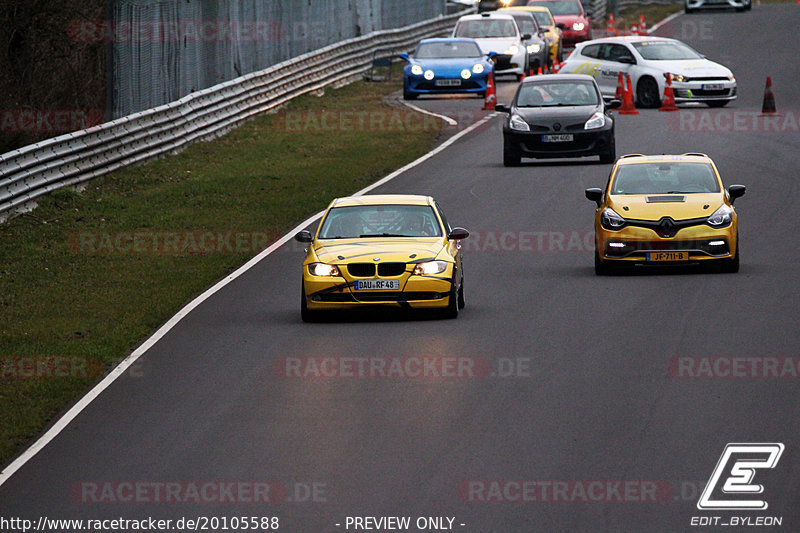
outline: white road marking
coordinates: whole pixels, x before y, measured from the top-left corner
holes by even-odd
[[[324,212],[319,212],[304,221],[234,272],[224,278],[189,303],[163,325],[151,336],[120,363],[72,407],[34,443],[0,473],[0,487],[12,477],[11,476],[29,461],[58,435],[95,399],[144,354],[193,310],[214,294],[243,274],[292,239],[296,233],[319,219]],[[357,192],[352,196],[360,196],[388,182],[440,153],[459,140],[493,118],[497,113],[492,113],[469,127],[458,133],[430,152],[369,186]]]
[[[445,115],[440,114],[428,111],[415,105],[409,103],[404,100],[399,100],[399,102],[413,110],[427,115],[436,117],[441,119],[451,126],[457,126],[458,122],[450,117]]]
[[[667,23],[670,22],[684,13],[681,11],[677,11],[671,15],[655,24],[647,30],[647,33],[650,34],[658,30],[662,26]]]

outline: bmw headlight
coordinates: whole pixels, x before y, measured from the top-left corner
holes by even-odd
[[[471,71],[468,69],[463,69],[461,73],[461,77],[465,80],[469,79],[471,76]]]
[[[475,64],[472,68],[472,72],[476,74],[482,74],[485,70],[485,66],[479,63]]]
[[[510,122],[509,122],[511,130],[522,131],[530,131],[530,127],[526,121],[520,116],[515,114],[510,117]]]
[[[601,224],[603,228],[611,230],[617,230],[622,228],[625,224],[625,220],[611,208],[606,208],[603,212],[601,216]]]
[[[732,219],[732,212],[731,208],[724,204],[714,212],[707,220],[707,222],[710,226],[719,228],[724,227],[730,224]]]
[[[581,22],[575,22],[572,27],[573,30],[577,31],[581,31],[585,28],[585,24]]]
[[[339,276],[340,274],[338,267],[334,265],[330,265],[323,263],[312,263],[308,265],[310,274],[314,276],[326,277]]]
[[[414,64],[411,68],[411,73],[418,76],[423,74],[423,70],[421,66]]]
[[[434,72],[431,70],[426,70],[424,74],[424,78],[429,81],[433,79],[434,77]]]
[[[604,113],[600,112],[595,112],[585,124],[584,129],[587,130],[602,128],[605,124],[606,118]]]
[[[540,49],[542,48],[540,44],[532,44],[527,46],[527,49],[529,53],[534,54],[539,53]]]
[[[509,48],[505,50],[504,54],[515,56],[519,51],[519,47],[515,44],[509,47]]]
[[[435,275],[444,272],[447,267],[447,261],[432,261],[416,264],[413,274],[417,275]]]

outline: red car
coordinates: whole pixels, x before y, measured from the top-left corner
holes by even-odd
[[[533,0],[528,3],[529,6],[540,6],[548,8],[553,16],[558,27],[561,28],[563,35],[562,39],[565,46],[571,47],[579,42],[591,40],[591,22],[589,17],[585,12],[582,4],[580,0]]]

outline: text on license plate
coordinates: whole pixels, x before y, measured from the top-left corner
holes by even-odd
[[[358,291],[365,290],[400,290],[399,280],[359,280],[354,283],[354,289]]]
[[[542,135],[542,142],[573,142],[573,134],[556,134],[554,135]]]
[[[436,80],[435,84],[440,87],[445,86],[461,86],[461,80],[457,79],[440,79]]]
[[[720,90],[724,88],[725,87],[721,84],[703,84],[701,88],[704,90]]]
[[[689,261],[689,252],[647,252],[647,261]]]

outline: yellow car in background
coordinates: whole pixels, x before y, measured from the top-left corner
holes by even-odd
[[[532,13],[540,27],[546,30],[545,37],[549,45],[551,62],[556,62],[561,63],[563,60],[563,55],[562,34],[561,29],[557,27],[556,23],[550,11],[547,7],[535,6],[515,6],[498,9],[498,11],[523,11]]]
[[[305,230],[294,236],[297,241],[310,244],[302,269],[301,318],[307,322],[317,320],[320,311],[350,309],[375,306],[384,306],[408,309],[440,309],[445,317],[454,319],[465,305],[461,246],[460,241],[469,237],[469,232],[462,228],[451,229],[440,207],[431,197],[412,195],[366,195],[335,199],[326,210],[315,234]]]
[[[621,157],[613,168],[605,190],[594,188],[585,190],[586,197],[597,204],[595,219],[595,274],[600,275],[610,274],[614,266],[707,264],[714,263],[720,266],[723,272],[738,272],[740,263],[738,240],[738,218],[733,206],[735,199],[745,194],[746,188],[742,185],[732,185],[726,189],[712,160],[706,154],[690,154],[647,156],[636,154]]]

